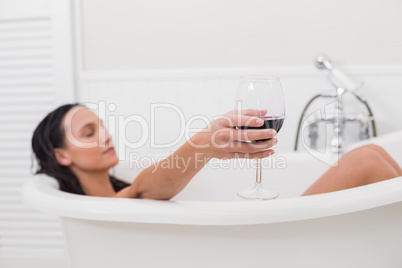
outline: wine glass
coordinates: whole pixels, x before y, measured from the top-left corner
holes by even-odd
[[[248,109],[258,110],[258,117],[264,120],[264,124],[260,127],[256,127],[240,126],[239,129],[275,129],[278,133],[283,124],[285,117],[285,107],[281,84],[279,78],[271,76],[245,76],[240,79],[238,87],[235,105],[235,110],[238,115],[242,114],[246,115]],[[246,199],[255,200],[264,200],[273,199],[279,196],[278,192],[268,188],[264,188],[262,184],[262,177],[261,160],[257,158],[256,179],[254,186],[244,191],[238,192],[238,196]],[[258,142],[264,141],[266,140],[257,140],[255,141],[248,141],[258,147]]]

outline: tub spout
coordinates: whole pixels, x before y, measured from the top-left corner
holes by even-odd
[[[346,122],[353,122],[360,123],[360,131],[359,136],[360,140],[367,139],[370,137],[369,124],[371,121],[373,136],[376,137],[376,130],[374,118],[372,111],[365,98],[360,94],[356,92],[357,87],[347,75],[333,65],[330,59],[325,55],[320,55],[315,58],[314,64],[319,69],[329,70],[328,81],[334,86],[335,90],[332,94],[324,93],[324,92],[313,97],[306,105],[300,118],[296,136],[295,149],[297,152],[299,135],[302,125],[304,117],[309,106],[318,98],[331,98],[335,101],[334,113],[328,117],[315,119],[310,124],[308,129],[309,133],[310,145],[312,149],[316,149],[318,136],[318,122],[326,122],[334,125],[334,132],[329,144],[329,148],[331,152],[336,153],[342,152],[344,139],[344,130]],[[343,96],[349,93],[366,106],[368,115],[363,113],[355,115],[353,114],[345,114],[343,110]]]

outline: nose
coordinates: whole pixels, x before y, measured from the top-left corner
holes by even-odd
[[[113,141],[112,136],[104,127],[101,127],[100,132],[100,143],[105,146],[111,146],[113,145]]]

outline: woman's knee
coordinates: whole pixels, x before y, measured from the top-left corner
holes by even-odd
[[[381,154],[383,153],[387,153],[384,148],[376,144],[370,143],[371,144],[366,144],[361,146],[355,149],[358,149],[356,150],[365,149],[370,149],[375,151]]]
[[[380,153],[370,147],[365,145],[365,146],[360,147],[356,150],[350,152],[351,158],[355,159],[356,162],[360,164],[365,166],[367,168],[373,168],[378,165],[375,164],[382,163],[384,159]]]
[[[380,181],[392,178],[398,177],[398,173],[392,165],[377,151],[372,149],[372,147],[367,147],[361,152],[363,156],[361,160],[362,165],[365,170],[364,174],[366,174],[365,178],[367,181],[367,183],[371,183]]]
[[[388,154],[386,150],[381,146],[376,144],[369,144],[365,145],[368,146],[366,147],[376,151],[380,153],[383,153]]]
[[[382,147],[378,145],[374,144],[368,144],[361,147],[361,148],[365,149],[369,149],[374,151],[378,153],[394,168],[399,176],[402,176],[402,170],[400,166],[390,154]]]

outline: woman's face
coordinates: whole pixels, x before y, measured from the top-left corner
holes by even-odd
[[[65,146],[61,150],[65,161],[64,165],[87,172],[100,171],[107,170],[117,164],[119,160],[114,149],[112,138],[104,127],[103,122],[91,111],[85,107],[77,106],[68,112],[63,119],[62,126],[65,131]]]

